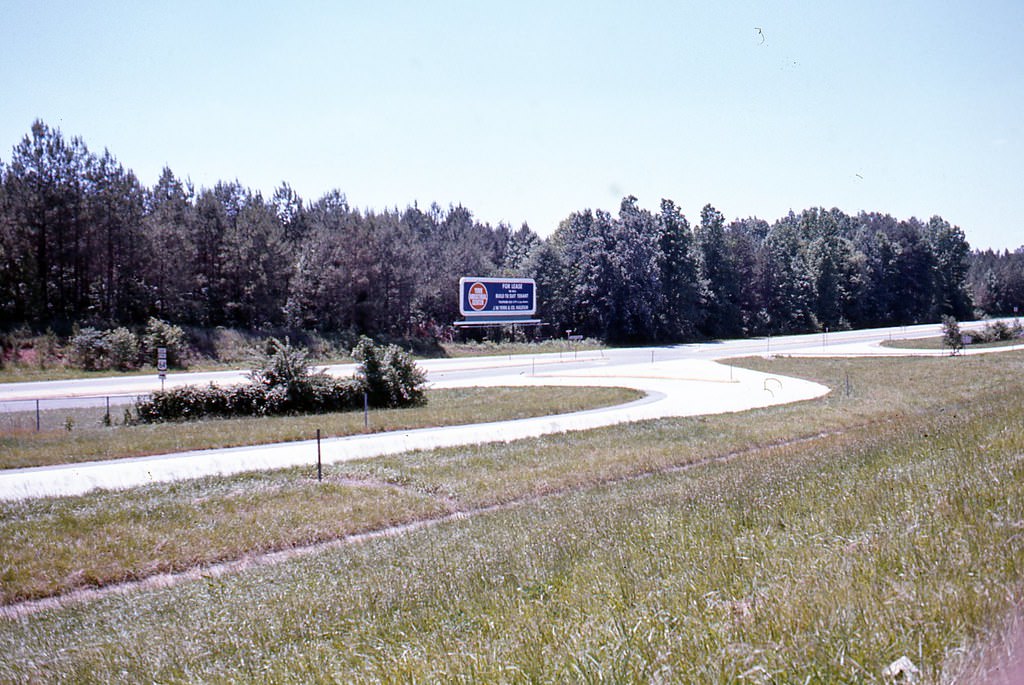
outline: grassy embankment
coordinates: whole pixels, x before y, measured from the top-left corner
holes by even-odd
[[[900,349],[949,350],[942,336],[925,338],[909,339],[886,340],[881,342],[881,346]],[[965,349],[979,349],[1005,347],[1023,344],[1021,340],[1003,340],[1001,341],[979,343],[972,343],[966,346]]]
[[[0,469],[47,465],[170,453],[182,451],[313,439],[320,428],[323,438],[366,433],[506,420],[570,412],[627,402],[642,396],[640,392],[615,388],[546,388],[479,388],[427,390],[428,402],[423,406],[399,409],[374,409],[369,412],[369,426],[364,428],[364,414],[358,411],[313,415],[251,418],[131,425],[104,425],[100,420],[104,408],[50,410],[42,423],[47,429],[36,433],[34,413],[0,414]],[[116,422],[119,409],[112,408],[111,413]]]
[[[553,681],[868,682],[880,680],[882,667],[905,653],[932,681],[950,678],[993,640],[1023,597],[1024,548],[1024,353],[972,358],[857,360],[749,360],[748,366],[825,381],[838,390],[822,400],[734,415],[655,422],[519,442],[390,457],[343,465],[323,487],[293,471],[1,506],[0,545],[6,601],[236,555],[228,548],[257,550],[300,543],[287,532],[300,529],[306,542],[457,511],[479,511],[471,517],[303,556],[288,562],[158,590],[133,592],[0,623],[0,679],[212,681]]]

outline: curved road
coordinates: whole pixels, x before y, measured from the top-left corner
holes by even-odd
[[[760,354],[819,355],[889,355],[902,353],[877,344],[886,339],[935,336],[940,330],[938,324],[674,346],[621,349],[588,352],[421,361],[432,387],[500,386],[515,385],[608,386],[635,388],[647,394],[644,398],[624,405],[561,415],[492,423],[351,436],[321,441],[324,464],[414,450],[510,440],[658,418],[729,412],[815,398],[829,392],[825,386],[793,378],[773,376],[720,364],[716,360]],[[126,488],[150,483],[316,463],[315,440],[262,446],[200,451],[68,465],[0,471],[0,500],[80,494],[96,488]],[[89,403],[83,396],[147,393],[160,387],[154,375],[69,381],[0,384],[0,411],[15,411],[22,401],[34,398],[62,399],[70,403]],[[245,381],[245,372],[179,373],[168,377],[167,385],[214,382],[226,384]],[[351,375],[354,365],[328,366],[329,373]]]

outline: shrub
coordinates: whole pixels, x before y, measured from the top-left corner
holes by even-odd
[[[951,354],[956,354],[963,346],[963,342],[960,330],[959,325],[956,319],[950,316],[942,316],[943,344],[951,349]]]
[[[311,377],[312,373],[308,364],[306,351],[296,347],[292,347],[288,341],[282,342],[275,338],[270,338],[267,342],[265,350],[259,361],[259,365],[251,370],[249,377],[252,382],[270,387],[282,386],[290,389],[297,388],[307,381]]]
[[[93,328],[87,327],[76,332],[73,336],[71,342],[71,356],[73,364],[85,370],[98,370],[106,368],[108,355],[106,336],[103,332]]]
[[[251,371],[248,384],[224,388],[212,384],[206,387],[185,386],[157,392],[136,402],[136,415],[141,422],[203,418],[274,415],[294,413],[318,413],[349,410],[360,408],[364,391],[375,406],[400,407],[423,402],[425,376],[406,353],[396,346],[379,347],[368,339],[361,340],[355,353],[362,363],[356,378],[337,379],[321,371],[315,372],[307,365],[305,351],[271,338],[259,365]]]
[[[355,378],[339,379],[323,374],[317,374],[311,378],[307,386],[309,411],[326,412],[344,411],[361,407],[363,390],[361,385]]]
[[[179,367],[184,357],[186,335],[182,328],[151,316],[147,323],[143,337],[143,352],[147,361],[156,363],[157,349],[163,347],[167,352],[167,362],[169,367]]]
[[[362,386],[354,379],[336,379],[321,372],[312,372],[306,361],[306,351],[291,346],[288,342],[271,339],[259,365],[250,372],[250,383],[224,388],[212,384],[206,387],[186,386],[154,393],[151,397],[137,401],[136,412],[139,421],[182,420],[210,417],[228,417],[274,415],[293,413],[317,413],[355,409],[361,404]]]
[[[138,365],[139,353],[139,341],[137,336],[127,328],[121,327],[112,330],[102,331],[90,327],[77,331],[73,336],[71,342],[71,359],[73,364],[86,370],[102,370],[112,368],[123,370],[134,368]]]
[[[183,386],[153,393],[150,397],[136,401],[136,415],[139,422],[186,420],[212,417],[225,418],[303,413],[321,413],[356,409],[361,406],[362,386],[354,379],[338,379],[322,374],[314,374],[302,386],[300,391],[291,393],[284,385],[270,386],[254,383],[223,387],[212,384],[208,386]]]
[[[378,346],[369,338],[363,336],[352,351],[352,355],[360,364],[356,377],[373,406],[393,408],[418,404],[423,401],[426,376],[409,355],[396,345]]]
[[[120,327],[104,333],[109,366],[121,370],[127,370],[138,366],[139,354],[139,341],[137,336],[126,328]]]

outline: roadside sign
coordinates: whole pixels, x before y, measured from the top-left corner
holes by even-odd
[[[167,367],[167,351],[165,347],[157,347],[157,368],[160,378],[162,379],[166,377]]]
[[[536,302],[535,283],[534,279],[512,278],[462,277],[460,281],[460,314],[469,317],[495,317],[530,316],[536,313]]]

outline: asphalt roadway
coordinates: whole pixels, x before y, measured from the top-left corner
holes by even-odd
[[[619,406],[530,419],[331,438],[321,441],[320,455],[324,464],[404,452],[518,439],[659,418],[730,412],[816,398],[830,391],[826,387],[800,379],[768,375],[723,364],[727,358],[756,355],[831,356],[895,355],[905,353],[878,346],[884,340],[935,336],[942,332],[939,324],[924,325],[728,341],[663,347],[650,347],[492,357],[428,360],[420,362],[432,387],[443,388],[478,386],[538,385],[630,387],[646,393],[644,398]],[[96,488],[119,489],[160,482],[303,465],[315,465],[318,453],[315,440],[259,446],[186,452],[145,457],[0,471],[0,500],[81,494]],[[123,396],[125,400],[160,389],[160,379],[152,375],[79,380],[0,384],[0,411],[25,411],[25,403],[44,398],[50,408],[58,401],[70,406],[89,406],[104,396]],[[246,371],[169,374],[165,387],[213,382],[224,385],[246,381]],[[351,376],[355,365],[326,366],[328,373]],[[913,351],[920,355],[945,354],[941,351]],[[968,331],[973,324],[961,324]]]
[[[480,358],[434,359],[419,362],[431,381],[489,377],[497,375],[515,376],[556,365],[566,370],[591,367],[596,357],[609,366],[675,359],[693,359],[716,360],[739,356],[828,352],[839,346],[891,339],[926,337],[941,334],[940,325],[926,325],[736,340],[671,346],[611,349],[600,353],[568,351],[557,353]],[[29,410],[37,399],[45,401],[47,408],[101,406],[108,396],[112,402],[132,403],[136,397],[161,389],[161,381],[155,374],[118,376],[88,379],[10,383],[0,384],[0,413]],[[229,385],[246,381],[247,370],[169,373],[163,386],[169,388],[188,384],[203,385],[210,383]],[[353,374],[355,365],[325,366],[329,373],[341,376]]]

